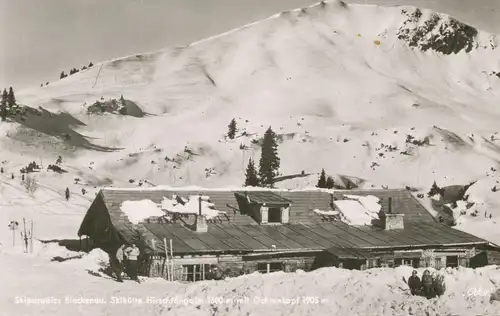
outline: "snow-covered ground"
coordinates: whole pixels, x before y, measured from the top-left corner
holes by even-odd
[[[250,157],[258,161],[260,150],[256,144],[269,125],[283,138],[278,148],[283,176],[309,174],[277,183],[280,188],[307,188],[315,185],[322,168],[336,179],[347,176],[357,179],[367,188],[416,188],[415,195],[427,192],[435,180],[440,187],[477,181],[467,192],[471,208],[460,202],[455,210],[458,228],[500,244],[498,225],[500,216],[498,123],[500,119],[500,78],[492,73],[500,71],[497,46],[500,42],[497,36],[479,31],[476,48],[449,55],[412,48],[397,38],[397,32],[408,19],[399,8],[355,5],[343,7],[337,0],[305,9],[282,13],[265,20],[188,46],[141,54],[103,63],[46,86],[16,92],[18,103],[35,108],[41,107],[54,113],[67,112],[85,124],[71,127],[94,144],[118,149],[110,152],[68,146],[53,135],[64,129],[52,120],[69,121],[54,115],[46,119],[55,130],[36,132],[17,123],[5,122],[0,123],[0,166],[5,170],[0,175],[0,241],[2,245],[0,268],[4,282],[1,298],[8,315],[33,315],[41,308],[47,314],[126,314],[132,311],[161,315],[180,313],[198,315],[281,314],[394,315],[411,314],[492,315],[500,306],[488,304],[482,295],[462,296],[471,288],[490,289],[489,278],[499,274],[495,268],[459,271],[457,275],[447,275],[449,290],[445,297],[430,301],[407,296],[401,288],[401,275],[410,275],[408,270],[374,270],[363,272],[326,269],[308,274],[281,274],[239,277],[235,280],[187,285],[153,280],[140,284],[120,284],[88,274],[92,260],[76,259],[60,263],[49,261],[55,249],[47,250],[47,255],[33,256],[5,250],[12,245],[12,233],[7,226],[12,221],[34,221],[34,239],[75,239],[78,228],[97,191],[104,186],[149,187],[151,183],[175,186],[238,187],[244,182],[244,172]],[[175,294],[181,297],[221,296],[226,298],[283,295],[287,297],[315,296],[327,299],[327,304],[264,304],[210,307],[183,306],[131,305],[47,305],[41,306],[11,305],[14,295],[61,297],[68,294],[74,296],[149,295]],[[86,108],[97,100],[119,99],[122,94],[150,115],[137,117],[116,114],[88,115]],[[39,186],[31,192],[22,182],[19,169],[35,160],[44,170],[31,175]],[[60,174],[45,170],[60,154],[64,160],[61,166],[68,172]],[[234,116],[239,132],[234,140],[226,140],[227,126]],[[423,10],[421,24],[431,19],[431,12]],[[72,191],[68,202],[63,198],[66,186]],[[430,199],[418,198],[430,209]],[[371,210],[372,201],[359,201]],[[440,26],[449,17],[441,14]],[[20,236],[20,230],[15,232],[17,247]],[[43,246],[35,242],[36,253]]]
[[[209,281],[186,284],[158,279],[142,279],[141,285],[127,280],[123,283],[117,283],[98,271],[102,262],[106,261],[106,254],[96,250],[80,259],[74,259],[63,262],[50,262],[51,257],[55,255],[70,257],[70,253],[64,254],[54,248],[45,250],[39,247],[36,255],[17,253],[3,247],[0,253],[0,277],[2,281],[2,293],[0,300],[3,316],[24,315],[135,315],[315,315],[498,315],[500,301],[490,301],[491,295],[500,289],[500,267],[493,266],[479,269],[442,270],[447,288],[444,296],[430,300],[411,296],[403,279],[411,275],[411,268],[405,267],[394,269],[373,269],[366,271],[352,271],[334,268],[325,268],[308,273],[301,272],[286,274],[281,272],[263,275],[257,273],[221,281]],[[424,269],[419,269],[420,276]]]

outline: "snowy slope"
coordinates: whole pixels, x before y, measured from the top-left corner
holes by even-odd
[[[347,6],[335,1],[285,13],[187,46],[131,56],[103,63],[43,87],[16,92],[18,102],[33,108],[41,107],[52,112],[39,117],[48,125],[36,132],[25,122],[0,124],[0,161],[5,173],[0,173],[0,277],[7,287],[0,301],[4,315],[65,315],[76,312],[82,315],[145,313],[159,315],[282,315],[365,314],[390,315],[495,315],[500,308],[498,302],[488,303],[490,290],[499,288],[497,267],[446,273],[448,291],[444,298],[428,301],[407,295],[401,277],[411,273],[406,268],[369,270],[364,272],[324,269],[308,274],[282,274],[246,276],[229,281],[199,283],[190,285],[146,279],[144,284],[120,284],[95,276],[96,264],[93,255],[60,263],[50,262],[50,257],[75,255],[52,245],[35,244],[36,256],[21,253],[17,230],[15,249],[11,248],[12,232],[6,228],[10,221],[34,220],[36,239],[74,239],[84,214],[101,186],[150,187],[149,183],[175,186],[240,187],[248,158],[259,158],[258,140],[270,124],[282,138],[279,148],[282,176],[301,175],[277,184],[281,188],[303,188],[315,186],[321,167],[336,178],[347,176],[366,187],[412,187],[425,194],[435,180],[439,186],[474,184],[467,190],[468,202],[459,202],[454,210],[458,228],[500,244],[498,229],[500,198],[498,168],[500,152],[497,122],[500,118],[500,78],[492,72],[500,71],[497,36],[480,31],[476,34],[442,14],[409,7]],[[313,296],[327,299],[323,304],[250,304],[223,306],[197,306],[177,304],[92,304],[32,305],[14,304],[15,296],[63,298],[67,296],[93,298],[116,296],[144,297],[150,295],[163,297],[176,292],[179,298],[217,296],[228,298],[282,295],[286,298]],[[98,100],[118,99],[122,95],[150,114],[140,118],[117,114],[87,115],[87,107]],[[112,151],[86,149],[63,142],[60,136],[68,124],[93,144],[117,149]],[[39,187],[30,195],[20,179],[19,170],[35,159],[44,169],[33,175]],[[238,137],[230,142],[224,138],[228,123],[235,116],[239,128]],[[61,167],[69,172],[60,174],[45,170],[49,164],[54,164],[59,154],[64,158]],[[443,54],[440,50],[463,48],[456,54]],[[68,113],[83,123],[79,125],[71,117],[56,115],[59,111]],[[70,201],[63,199],[66,186],[72,191]],[[420,200],[430,209],[431,201],[426,197]],[[456,45],[442,44],[452,38]]]
[[[440,186],[498,181],[496,170],[500,156],[497,140],[500,94],[500,78],[493,73],[500,70],[496,35],[468,28],[446,15],[409,7],[385,7],[362,5],[345,5],[337,0],[298,10],[280,13],[270,18],[187,46],[140,54],[106,62],[46,86],[17,92],[17,98],[20,103],[36,108],[40,106],[53,112],[68,112],[86,125],[72,127],[95,145],[121,149],[111,152],[65,148],[56,137],[36,134],[37,143],[28,129],[11,124],[1,128],[6,136],[1,142],[14,153],[22,152],[27,157],[44,157],[51,160],[61,153],[74,172],[82,172],[118,186],[138,184],[140,179],[156,184],[220,187],[242,184],[248,158],[259,158],[259,147],[255,143],[270,124],[283,140],[279,149],[282,175],[300,174],[302,170],[313,175],[280,182],[279,186],[286,188],[308,187],[315,184],[318,172],[324,167],[331,175],[345,175],[362,179],[365,187],[413,187],[425,193],[435,180]],[[98,100],[118,99],[122,94],[150,115],[137,117],[115,114],[87,115],[86,107]],[[235,117],[239,131],[236,140],[228,141],[224,138],[229,121]],[[480,222],[477,230],[485,232],[494,223],[489,220]],[[500,215],[496,208],[489,210],[497,220]],[[417,145],[427,139],[427,145]],[[497,196],[488,200],[500,201]]]

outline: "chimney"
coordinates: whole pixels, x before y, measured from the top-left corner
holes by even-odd
[[[195,223],[194,228],[195,232],[207,232],[208,230],[208,228],[205,217],[202,214],[202,199],[201,194],[198,199],[199,205],[199,211],[197,215],[195,215]]]
[[[198,204],[199,208],[199,212],[198,215],[201,216],[202,214],[202,199],[201,194],[198,199],[199,205]]]
[[[397,230],[404,229],[404,214],[402,214],[394,213],[393,202],[393,201],[392,197],[388,197],[388,208],[386,213],[382,211],[380,213],[380,218],[382,226],[383,229],[388,230]]]

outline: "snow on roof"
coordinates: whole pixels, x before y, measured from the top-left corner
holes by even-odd
[[[378,197],[371,195],[364,196],[352,195],[344,195],[345,198],[359,201],[362,205],[365,208],[370,212],[378,214],[378,213],[381,209],[381,205],[379,203],[380,199]]]
[[[173,196],[173,199],[171,199],[164,197],[161,204],[161,208],[167,211],[172,213],[191,214],[199,214],[199,196],[191,196],[187,199],[183,199],[184,204],[177,201],[176,196]],[[208,201],[209,197],[203,195],[201,203],[201,212],[208,220],[222,214],[226,212],[216,210],[214,204]]]
[[[370,211],[362,205],[359,201],[355,200],[339,200],[334,202],[335,207],[340,210],[345,217],[348,223],[352,225],[371,225],[372,219],[377,219],[378,217],[376,214]]]
[[[121,205],[120,209],[128,218],[133,224],[137,224],[143,220],[155,216],[164,216],[165,214],[157,204],[150,200],[140,200],[138,201],[124,201]]]
[[[323,211],[318,209],[314,209],[313,211],[318,214],[321,215],[339,215],[340,212],[339,211],[331,210],[327,211]]]

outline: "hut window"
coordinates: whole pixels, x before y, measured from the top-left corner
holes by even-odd
[[[402,260],[402,265],[414,267],[412,268],[418,268],[420,265],[420,259],[418,258],[406,258]]]
[[[434,268],[437,269],[441,269],[442,265],[442,262],[441,257],[436,257],[434,260]]]
[[[258,263],[257,268],[258,272],[263,273],[270,273],[274,272],[281,271],[283,266],[281,262],[269,262],[264,263]]]
[[[281,208],[277,207],[273,207],[268,209],[268,222],[271,223],[280,223],[281,221]]]
[[[379,259],[368,259],[367,262],[367,268],[373,268],[380,267],[381,265],[381,260]]]
[[[182,280],[185,281],[197,281],[204,280],[206,279],[206,275],[210,268],[211,267],[207,264],[196,264],[192,265],[183,265]]]
[[[469,267],[470,265],[470,260],[468,258],[462,257],[458,259],[458,264],[461,266],[465,267]]]
[[[449,267],[457,267],[459,262],[458,261],[458,256],[447,256],[446,259],[446,266]]]

